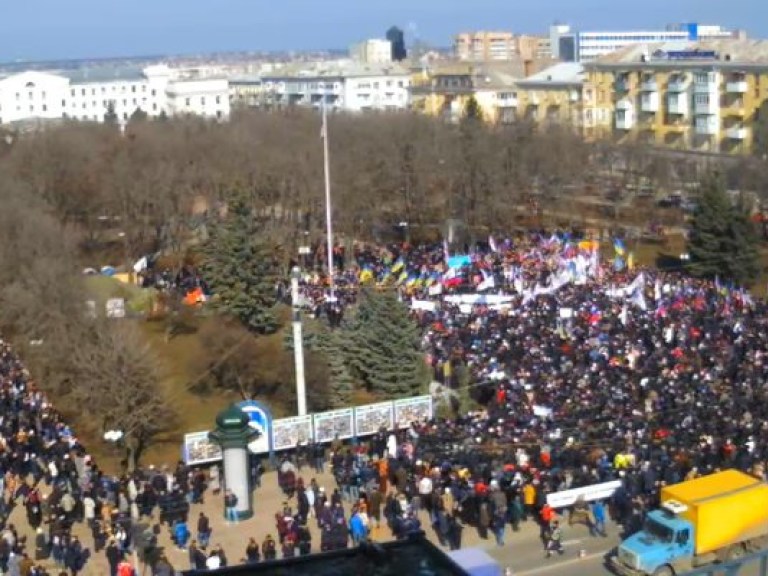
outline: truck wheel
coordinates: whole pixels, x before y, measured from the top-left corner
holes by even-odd
[[[669,566],[663,566],[658,568],[654,571],[653,576],[674,576],[674,572],[672,568]]]

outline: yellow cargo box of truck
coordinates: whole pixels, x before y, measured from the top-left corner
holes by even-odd
[[[693,480],[662,488],[661,495],[662,506],[669,501],[679,502],[687,508],[678,514],[692,523],[695,528],[695,553],[699,555],[717,550],[736,542],[755,537],[768,532],[768,484],[737,470],[728,470]]]

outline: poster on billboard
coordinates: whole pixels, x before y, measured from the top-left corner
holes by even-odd
[[[249,451],[254,454],[264,454],[269,452],[270,443],[269,438],[271,431],[272,419],[269,410],[263,405],[257,401],[253,400],[238,402],[237,406],[249,416],[249,426],[259,432],[259,436],[248,445]]]
[[[343,439],[351,438],[354,434],[354,411],[351,407],[322,413],[314,415],[314,437],[317,442],[330,442],[336,438]]]
[[[213,462],[221,461],[223,457],[221,447],[208,439],[208,430],[203,432],[189,433],[184,435],[183,459],[187,465],[196,465]]]
[[[272,449],[275,451],[293,448],[300,444],[309,443],[312,439],[312,415],[307,415],[273,420],[272,423]]]
[[[382,427],[390,431],[393,427],[393,410],[392,401],[373,404],[356,407],[354,410],[355,418],[355,430],[357,436],[362,436],[375,434]]]
[[[395,425],[398,429],[407,428],[414,422],[419,422],[431,419],[433,414],[432,399],[430,395],[408,398],[394,401],[394,415]]]

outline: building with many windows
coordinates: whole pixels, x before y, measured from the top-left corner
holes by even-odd
[[[735,38],[744,36],[743,32],[726,30],[720,26],[702,25],[695,23],[671,24],[664,30],[616,31],[573,31],[569,25],[556,24],[550,27],[550,39],[553,46],[552,50],[555,57],[565,61],[590,62],[610,53],[632,45],[665,42],[678,42]]]
[[[397,64],[371,65],[356,63],[319,63],[319,64],[294,67],[266,75],[261,78],[262,103],[267,106],[282,106],[295,105],[320,107],[324,101],[331,108],[353,112],[362,112],[372,110],[392,110],[407,109],[409,105],[409,92],[411,81],[411,75],[409,70]]]
[[[230,113],[228,81],[224,79],[182,79],[176,71],[163,64],[142,69],[103,68],[56,72],[23,72],[0,79],[0,124],[67,119],[101,122],[112,112],[120,122],[126,122],[137,110],[150,116],[192,114],[222,120],[228,119]]]
[[[717,40],[699,42],[661,43],[632,46],[585,65],[587,81],[598,94],[592,111],[608,112],[613,119],[609,132],[620,140],[638,139],[652,144],[706,152],[745,153],[752,151],[757,130],[768,120],[768,41],[734,40]]]
[[[510,60],[514,58],[518,51],[514,36],[511,32],[504,32],[479,31],[475,32],[466,32],[456,35],[454,42],[454,51],[456,58],[462,61],[491,61]]]

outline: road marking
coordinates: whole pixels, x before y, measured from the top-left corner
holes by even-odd
[[[537,568],[521,571],[513,571],[513,576],[527,576],[549,572],[562,567],[582,562],[589,559],[604,556],[610,549],[605,550],[585,555],[584,557],[570,559],[562,562],[558,562],[544,565]]]

